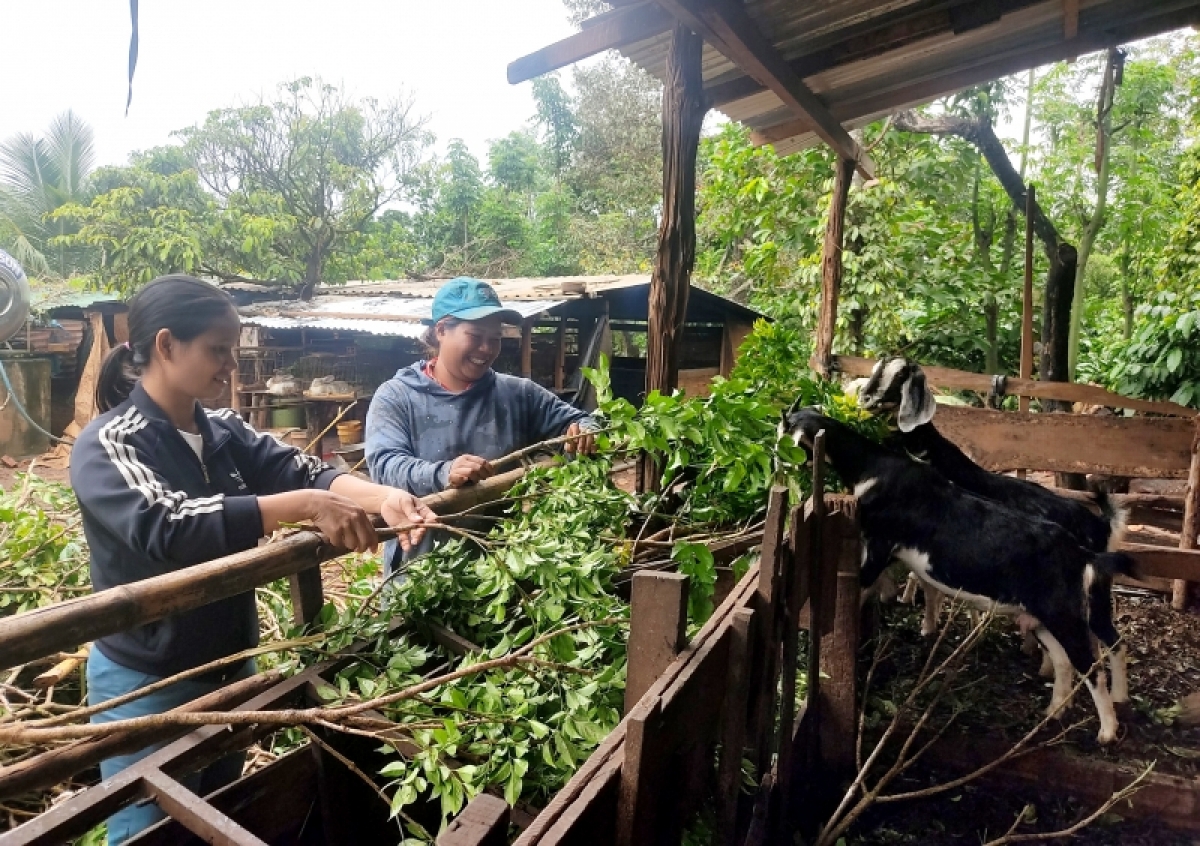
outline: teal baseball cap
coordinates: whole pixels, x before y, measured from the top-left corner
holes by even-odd
[[[446,317],[452,317],[464,320],[478,320],[498,314],[504,322],[512,324],[521,324],[523,319],[519,312],[504,308],[494,288],[481,280],[469,277],[457,277],[444,284],[437,292],[433,300],[431,311],[432,322],[436,323]]]

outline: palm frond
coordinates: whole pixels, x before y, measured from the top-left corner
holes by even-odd
[[[94,134],[92,128],[70,109],[54,117],[45,139],[50,156],[58,171],[59,179],[55,181],[55,186],[62,195],[58,204],[83,199],[87,181],[95,164]]]

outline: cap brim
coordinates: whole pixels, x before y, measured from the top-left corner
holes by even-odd
[[[520,325],[524,319],[521,314],[513,310],[492,306],[482,306],[473,308],[459,310],[446,315],[463,320],[478,320],[497,315],[506,323]]]

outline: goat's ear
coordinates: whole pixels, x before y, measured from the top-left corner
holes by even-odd
[[[936,411],[936,405],[932,393],[928,390],[924,373],[919,371],[912,374],[903,386],[901,401],[897,417],[898,426],[901,432],[907,433],[922,425],[931,421]]]

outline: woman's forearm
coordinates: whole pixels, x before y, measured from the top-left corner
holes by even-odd
[[[343,474],[334,479],[329,489],[331,492],[344,496],[353,501],[370,514],[381,514],[383,504],[395,489],[367,481],[350,474]]]

